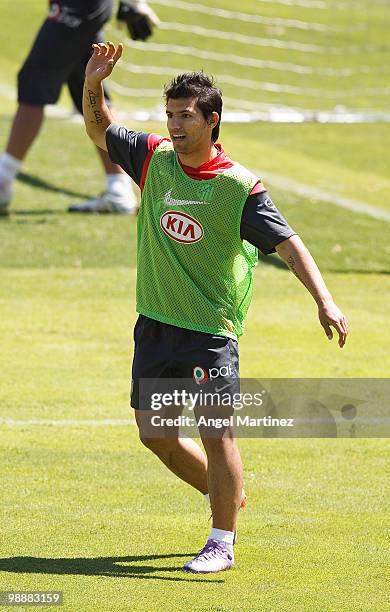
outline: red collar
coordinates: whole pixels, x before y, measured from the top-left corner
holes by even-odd
[[[185,165],[181,163],[179,157],[178,160],[184,172],[191,178],[197,180],[207,180],[213,178],[227,169],[233,167],[233,162],[226,155],[220,144],[215,145],[219,152],[216,157],[196,168]]]

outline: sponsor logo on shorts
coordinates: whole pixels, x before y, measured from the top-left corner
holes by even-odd
[[[201,366],[195,366],[193,369],[193,377],[196,383],[200,385],[205,383],[208,379],[212,380],[214,379],[228,377],[232,377],[234,373],[232,364],[227,364],[229,365],[218,367],[220,368],[214,367],[210,368],[207,370]]]
[[[209,378],[208,372],[202,367],[200,366],[195,366],[193,369],[193,378],[198,385],[200,385],[206,383]]]
[[[275,206],[273,202],[270,197],[267,197],[263,202],[264,205],[269,208],[275,208]]]
[[[204,232],[202,225],[194,218],[184,213],[176,211],[167,211],[160,217],[160,225],[162,229],[169,237],[178,242],[183,243],[194,243],[199,241],[203,238]]]
[[[48,19],[51,20],[55,20],[59,17],[60,13],[60,5],[57,3],[51,3],[49,7]]]

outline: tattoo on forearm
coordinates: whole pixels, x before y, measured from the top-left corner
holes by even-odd
[[[306,286],[306,284],[300,276],[295,268],[296,263],[294,257],[291,255],[290,255],[287,260],[288,267],[290,268],[290,269],[301,282]]]
[[[92,91],[94,90],[88,89],[87,92],[88,96],[89,106],[91,110],[94,117],[90,122],[98,125],[102,123],[103,121],[101,111],[95,108],[97,104],[99,97],[99,93]]]
[[[91,122],[98,124],[97,125],[102,123],[103,121],[102,115],[101,111],[97,110],[94,110],[93,112],[95,119],[94,121]]]
[[[85,82],[84,86],[83,97],[83,103],[84,117],[86,125],[94,134],[96,131],[100,134],[105,125],[109,123],[107,119],[107,109],[104,103],[104,93],[97,88],[91,89]]]
[[[297,276],[298,276],[296,271],[295,268],[295,261],[293,257],[294,256],[289,256],[287,260],[287,263],[291,271]]]
[[[93,91],[89,89],[88,91],[89,101],[91,107],[95,106],[97,102],[96,101],[99,96],[99,94],[94,92]]]

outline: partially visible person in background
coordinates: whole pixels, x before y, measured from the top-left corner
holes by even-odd
[[[82,114],[82,95],[86,65],[91,55],[91,45],[102,40],[101,29],[109,19],[114,9],[114,0],[67,0],[54,2],[49,0],[49,13],[38,33],[29,54],[18,75],[18,107],[11,128],[5,152],[0,156],[0,214],[4,215],[8,213],[13,191],[13,183],[22,163],[39,133],[44,117],[44,105],[58,102],[62,86],[66,83],[76,109]],[[131,214],[137,212],[137,203],[130,178],[120,166],[111,162],[107,152],[96,147],[106,174],[106,191],[100,195],[84,202],[69,207],[70,212]],[[158,24],[158,18],[149,6],[142,0],[120,1],[117,13],[118,21],[126,25],[130,35],[134,40],[146,40],[152,33],[154,26]]]

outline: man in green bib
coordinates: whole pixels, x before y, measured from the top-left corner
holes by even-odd
[[[104,99],[102,83],[122,55],[122,45],[93,44],[94,52],[87,66],[83,102],[84,118],[87,132],[96,145],[107,151],[112,161],[119,164],[141,188],[142,196],[138,219],[138,241],[137,310],[139,317],[134,331],[135,347],[132,375],[133,386],[131,399],[142,441],[176,475],[202,493],[211,505],[213,522],[211,532],[205,546],[183,569],[196,573],[210,573],[228,569],[234,565],[233,548],[238,510],[245,504],[241,458],[230,426],[218,437],[201,435],[205,453],[191,438],[147,437],[142,432],[142,414],[147,407],[138,388],[141,379],[192,379],[194,384],[219,383],[217,389],[238,384],[239,369],[237,339],[241,335],[252,292],[252,270],[257,261],[258,248],[265,254],[276,251],[311,294],[317,303],[319,320],[328,338],[332,338],[331,326],[337,330],[340,349],[344,346],[348,330],[346,319],[334,302],[310,253],[276,208],[260,180],[239,164],[230,160],[217,142],[222,110],[222,94],[204,73],[182,74],[175,78],[165,90],[168,138],[152,134],[131,131],[116,125]]]

